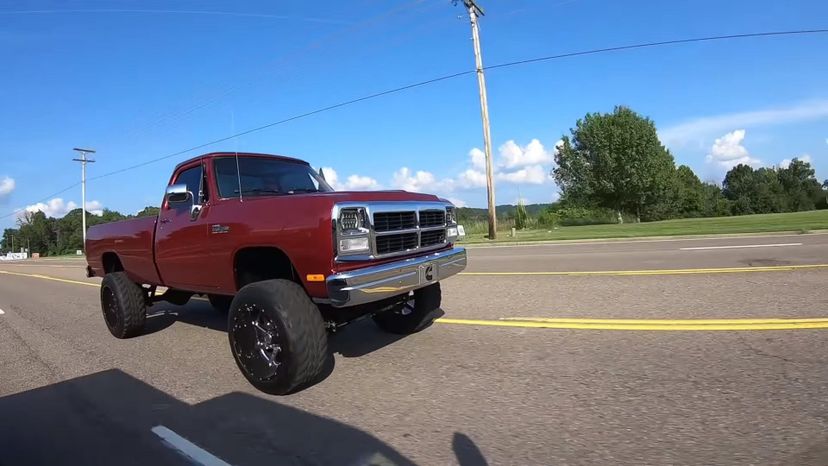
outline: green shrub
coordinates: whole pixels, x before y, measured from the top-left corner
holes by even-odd
[[[537,219],[537,223],[539,227],[546,228],[554,228],[558,227],[561,223],[561,217],[559,213],[549,210],[541,212]]]

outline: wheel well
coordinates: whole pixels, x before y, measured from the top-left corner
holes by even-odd
[[[253,247],[240,250],[236,254],[234,262],[234,268],[236,288],[238,290],[248,284],[260,281],[274,279],[287,279],[302,285],[297,273],[288,256],[278,248],[270,247]]]
[[[103,254],[102,261],[105,273],[111,273],[125,270],[117,254],[113,252],[108,252]]]

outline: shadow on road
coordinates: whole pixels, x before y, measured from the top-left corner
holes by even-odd
[[[487,466],[488,463],[480,450],[474,442],[467,436],[461,433],[455,433],[452,442],[453,450],[460,466]]]
[[[178,322],[222,332],[226,332],[227,326],[227,315],[214,310],[208,302],[194,299],[184,306],[179,306],[164,302],[156,303],[148,311],[144,334],[149,334],[161,331]]]
[[[150,430],[158,425],[163,426],[226,462],[235,465],[271,464],[288,465],[324,464],[347,465],[409,465],[414,463],[375,437],[346,424],[244,393],[233,392],[192,406],[118,370],[109,370],[0,398],[0,465],[56,464],[103,464],[136,465],[191,464]]]
[[[335,365],[334,353],[347,358],[357,358],[378,350],[405,338],[405,336],[387,333],[379,329],[368,317],[348,325],[337,332],[329,336],[329,356],[322,373],[314,383],[301,387],[296,391],[300,391],[324,380],[333,372]],[[149,309],[144,330],[145,335],[163,331],[175,323],[180,322],[225,333],[227,326],[227,316],[215,310],[208,302],[199,300],[191,300],[187,305],[179,306],[163,302],[156,304]],[[445,315],[444,311],[437,309],[434,314],[435,319]]]

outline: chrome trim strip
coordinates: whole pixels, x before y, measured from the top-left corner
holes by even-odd
[[[355,306],[377,301],[407,293],[443,280],[460,272],[466,267],[467,259],[465,248],[457,248],[347,272],[343,272],[329,276],[326,281],[331,305],[335,307]]]

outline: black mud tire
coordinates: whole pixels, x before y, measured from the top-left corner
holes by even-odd
[[[374,322],[383,330],[390,333],[402,335],[407,335],[418,332],[428,327],[432,322],[435,316],[435,311],[441,307],[441,290],[439,282],[414,291],[413,299],[373,316]]]
[[[284,395],[317,382],[325,368],[328,357],[327,334],[321,314],[301,286],[289,280],[277,279],[252,283],[242,288],[233,300],[228,317],[228,336],[232,354],[241,372],[254,387],[266,393],[277,395]]]
[[[208,299],[213,308],[218,312],[222,314],[228,314],[230,308],[233,300],[233,296],[224,295],[208,294]]]
[[[125,272],[113,272],[105,275],[101,285],[101,303],[104,320],[112,335],[120,339],[128,338],[138,335],[142,332],[146,318],[147,308],[144,291],[141,286],[129,279]]]

